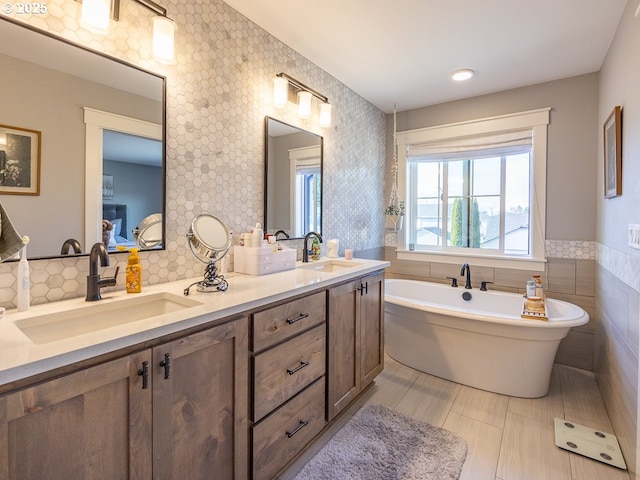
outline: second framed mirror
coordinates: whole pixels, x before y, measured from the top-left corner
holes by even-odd
[[[265,117],[265,212],[264,229],[266,233],[274,234],[280,240],[301,238],[310,231],[321,233],[322,219],[322,179],[323,157],[323,138],[318,135],[276,120],[270,117]]]

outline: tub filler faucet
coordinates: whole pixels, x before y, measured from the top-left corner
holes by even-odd
[[[462,276],[466,275],[465,289],[472,289],[471,282],[470,266],[466,262],[462,264],[460,275]]]

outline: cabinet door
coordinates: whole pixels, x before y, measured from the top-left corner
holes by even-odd
[[[70,479],[149,479],[151,475],[151,389],[142,389],[142,380],[138,374],[143,362],[151,362],[150,350],[141,352],[6,395],[0,398],[0,478],[15,480]]]
[[[384,368],[384,334],[383,330],[384,294],[384,275],[380,273],[366,277],[361,280],[365,288],[360,298],[361,303],[360,316],[360,362],[361,368],[360,373],[361,377],[360,386],[361,390],[367,387]]]
[[[247,479],[248,468],[248,318],[241,318],[154,348],[153,353],[154,386],[153,393],[153,474],[155,479]]]
[[[336,415],[354,399],[359,391],[360,364],[357,360],[359,346],[357,340],[359,336],[360,294],[358,289],[361,281],[354,281],[329,289],[328,336],[327,408],[328,421],[332,420]]]

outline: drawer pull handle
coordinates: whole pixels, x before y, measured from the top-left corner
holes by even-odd
[[[293,369],[287,369],[287,373],[290,375],[292,375],[310,364],[308,361],[302,361],[301,360],[300,365]]]
[[[137,374],[142,377],[142,389],[146,389],[149,388],[148,380],[149,378],[149,374],[148,361],[143,361],[140,370],[138,370]]]
[[[288,318],[286,319],[286,323],[290,325],[295,323],[303,319],[308,317],[310,315],[307,313],[299,313],[301,314],[297,317],[293,319]]]
[[[290,438],[292,437],[302,429],[309,424],[309,422],[301,419],[297,427],[292,431],[291,432],[287,431],[286,432],[287,437]]]

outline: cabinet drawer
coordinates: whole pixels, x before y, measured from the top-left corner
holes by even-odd
[[[323,377],[284,405],[275,412],[253,427],[253,480],[270,479],[310,442],[325,426],[325,381]]]
[[[325,341],[326,333],[325,324],[316,327],[254,357],[254,411],[253,420],[257,421],[302,390],[308,385],[325,373]]]
[[[320,292],[310,296],[289,302],[267,310],[253,314],[253,342],[252,347],[254,352],[259,351],[293,336],[310,327],[325,321],[326,297],[325,292]]]

